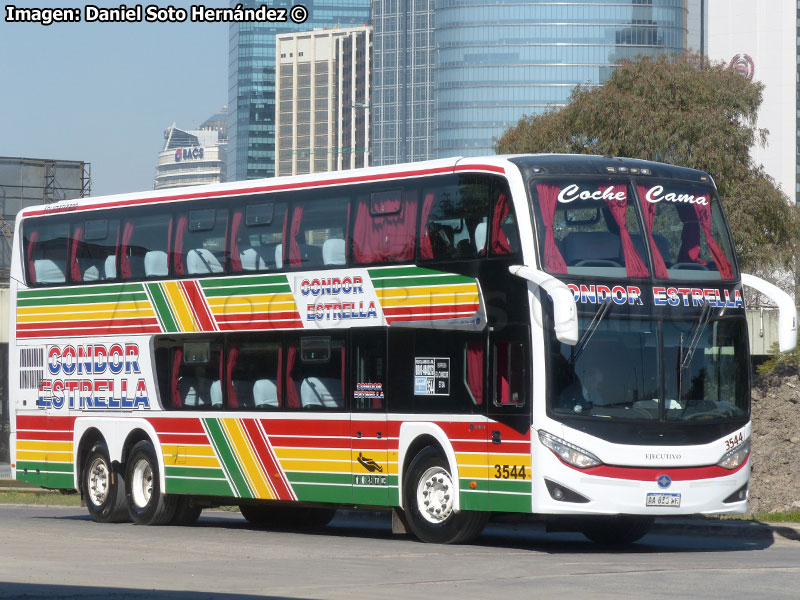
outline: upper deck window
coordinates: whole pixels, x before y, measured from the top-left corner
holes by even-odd
[[[576,179],[570,180],[535,181],[532,185],[538,223],[540,245],[543,250],[544,266],[549,273],[613,277],[646,277],[650,274],[646,262],[645,246],[637,216],[631,188],[627,183],[604,180]]]
[[[33,285],[62,284],[66,282],[66,270],[69,235],[69,224],[65,222],[42,223],[39,219],[27,222],[23,228],[24,242],[24,249],[29,281]]]
[[[718,201],[710,188],[677,184],[671,182],[653,183],[647,182],[636,185],[651,249],[656,277],[664,279],[734,279],[734,271],[731,245]]]

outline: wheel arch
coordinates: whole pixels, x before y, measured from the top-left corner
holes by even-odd
[[[406,422],[401,425],[398,443],[398,484],[399,506],[403,508],[404,477],[409,465],[416,455],[425,448],[430,447],[437,448],[443,455],[447,461],[455,484],[454,502],[453,507],[457,513],[460,509],[459,471],[455,453],[445,432],[437,425],[433,423]]]
[[[113,466],[121,473],[131,449],[138,442],[144,440],[148,441],[153,445],[159,464],[159,473],[161,489],[165,489],[164,459],[158,435],[150,422],[144,419],[134,418],[117,419],[97,417],[98,418],[79,418],[74,424],[74,434],[76,453],[75,483],[77,490],[82,475],[81,471],[87,455],[93,444],[99,441],[105,443],[109,453],[109,458]]]

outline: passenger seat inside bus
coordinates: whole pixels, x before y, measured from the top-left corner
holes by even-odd
[[[77,259],[82,281],[99,281],[112,279],[116,279],[116,255],[111,255],[104,259],[96,258],[81,258]]]
[[[268,407],[279,408],[278,392],[276,383],[269,379],[260,379],[254,382],[252,389],[253,397],[253,403],[256,408],[264,408]]]
[[[333,238],[325,241],[322,247],[322,256],[324,265],[345,265],[346,261],[345,252],[346,247],[345,240]]]
[[[186,256],[186,270],[188,275],[199,274],[221,273],[223,268],[216,256],[210,251],[204,248],[190,250]]]
[[[158,250],[147,251],[144,257],[144,267],[145,277],[166,277],[168,274],[168,261],[166,252]]]
[[[66,260],[56,260],[45,258],[43,259],[36,259],[34,262],[34,269],[37,283],[61,283],[65,282],[65,274]]]
[[[194,376],[183,376],[179,378],[178,385],[180,396],[183,402],[183,406],[192,407],[222,407],[222,392],[220,380],[212,380],[206,377]]]
[[[259,271],[269,269],[269,265],[263,256],[269,256],[269,248],[262,255],[262,249],[250,246],[248,247],[240,248],[240,254],[239,254],[241,265],[243,271]]]
[[[307,377],[302,380],[300,387],[300,392],[301,406],[304,408],[322,407],[327,408],[340,408],[344,406],[344,401],[342,393],[342,382],[340,379],[324,377]]]

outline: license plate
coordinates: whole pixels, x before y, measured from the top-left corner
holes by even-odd
[[[681,493],[648,493],[646,497],[646,506],[680,506],[681,498]]]

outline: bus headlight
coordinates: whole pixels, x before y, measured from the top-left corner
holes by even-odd
[[[603,464],[596,456],[583,449],[540,429],[538,433],[541,443],[555,453],[560,459],[569,464],[578,468],[583,469],[596,466]]]
[[[750,452],[750,440],[749,438],[743,442],[743,443],[729,451],[721,458],[717,465],[726,469],[732,470],[737,468],[745,462]]]

